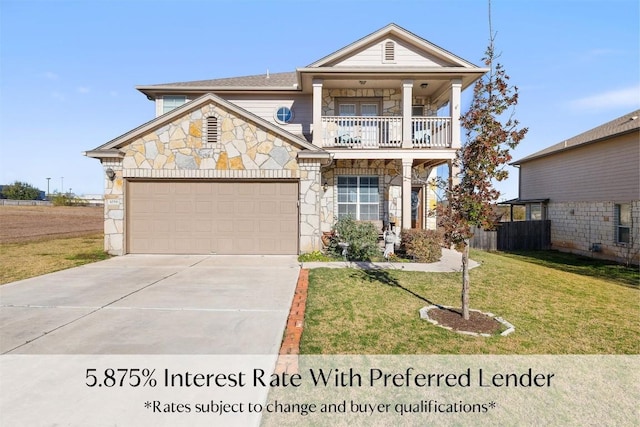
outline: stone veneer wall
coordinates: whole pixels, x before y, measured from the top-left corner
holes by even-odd
[[[547,210],[548,219],[551,220],[551,233],[552,249],[556,249],[625,263],[630,256],[633,260],[634,265],[639,263],[640,239],[640,201],[632,201],[632,216],[633,226],[631,232],[633,247],[615,243],[615,223],[614,202],[566,202],[562,203],[554,202],[549,203]],[[590,248],[593,243],[601,243],[602,252],[591,252]]]
[[[375,97],[382,98],[383,103],[381,116],[402,116],[402,94],[400,89],[358,89],[323,89],[322,116],[333,116],[337,115],[337,111],[335,98],[360,97]]]
[[[337,176],[348,175],[361,175],[378,176],[380,185],[380,217],[383,222],[395,222],[398,230],[402,229],[402,165],[401,160],[337,160],[331,167],[322,170],[322,183],[328,183],[327,191],[322,194],[320,204],[320,230],[325,231],[331,230],[337,218]],[[424,178],[427,172],[423,166],[414,168],[415,175]],[[414,180],[413,185],[422,185],[425,183]]]
[[[104,170],[111,168],[116,172],[116,179],[112,182],[106,179],[105,186],[105,250],[114,255],[121,255],[125,252],[124,232],[125,178],[177,179],[196,178],[281,179],[299,179],[301,208],[300,249],[317,248],[319,244],[319,215],[312,210],[317,208],[320,188],[319,163],[310,160],[298,165],[297,153],[300,149],[285,141],[277,135],[212,104],[208,104],[140,137],[121,149],[125,154],[123,159],[102,159]],[[206,133],[207,119],[210,115],[218,118],[218,143],[208,143]]]
[[[102,159],[102,164],[104,173],[105,185],[104,222],[104,250],[113,255],[124,255],[124,230],[125,226],[124,221],[124,182],[122,172],[122,159],[110,159]],[[106,172],[108,168],[113,169],[116,175],[114,180],[110,181],[106,176]]]
[[[355,89],[323,89],[322,116],[333,116],[337,115],[337,110],[335,100],[337,98],[345,98],[354,97],[358,98],[369,97],[373,97],[382,98],[382,116],[402,116],[402,91],[399,89],[366,89],[359,88]],[[430,111],[425,105],[424,115],[429,116],[438,114],[434,106]],[[413,97],[412,101],[412,105],[423,105],[424,100]]]

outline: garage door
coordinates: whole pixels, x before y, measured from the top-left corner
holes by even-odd
[[[216,254],[296,254],[298,250],[298,183],[293,181],[281,182],[257,182],[133,181],[128,183],[127,228],[128,253]]]

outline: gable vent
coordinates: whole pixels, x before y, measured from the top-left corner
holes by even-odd
[[[211,116],[207,117],[206,126],[207,127],[206,132],[206,142],[209,144],[216,144],[218,141],[218,121],[217,117]]]
[[[395,43],[392,41],[386,41],[384,45],[384,61],[387,62],[391,62],[395,61]]]

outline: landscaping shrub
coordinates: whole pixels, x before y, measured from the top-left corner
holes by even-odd
[[[299,262],[328,262],[335,261],[335,259],[325,254],[320,251],[315,251],[308,253],[301,254],[297,257]]]
[[[379,253],[377,242],[378,238],[378,232],[376,228],[372,223],[366,222],[357,222],[350,216],[340,217],[334,227],[335,233],[329,246],[329,252],[342,257],[342,250],[337,243],[344,242],[349,244],[347,255],[348,259],[358,261],[368,261],[372,257]]]
[[[402,230],[401,239],[402,248],[408,256],[412,256],[418,262],[430,263],[439,261],[442,256],[442,236],[435,230],[412,229],[410,230]]]
[[[78,197],[60,193],[57,193],[51,196],[52,205],[56,206],[86,206],[87,204],[86,200],[82,199]]]

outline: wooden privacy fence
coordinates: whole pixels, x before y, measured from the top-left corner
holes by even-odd
[[[505,222],[498,224],[497,230],[493,231],[487,231],[480,229],[474,230],[474,236],[471,240],[471,247],[484,250],[516,251],[525,250],[546,250],[551,248],[551,220],[541,220],[539,221],[525,221]]]
[[[485,230],[476,226],[473,230],[474,235],[470,241],[470,247],[476,249],[491,251],[497,251],[497,230]]]

